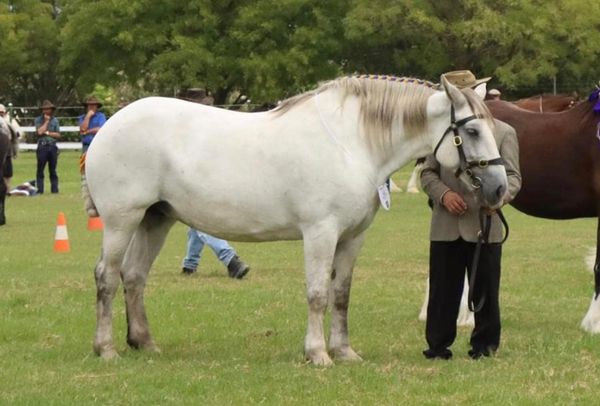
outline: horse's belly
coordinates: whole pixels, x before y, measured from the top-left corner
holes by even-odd
[[[263,189],[258,192],[240,186],[240,189],[232,190],[228,193],[200,193],[182,200],[176,196],[172,199],[165,199],[173,208],[173,216],[192,227],[221,238],[239,241],[300,240],[307,229],[316,224],[328,223],[339,233],[340,237],[350,234],[357,234],[365,230],[373,219],[377,206],[366,199],[357,196],[355,200],[345,200],[341,202],[330,196],[318,196],[318,192],[289,191],[285,189]]]

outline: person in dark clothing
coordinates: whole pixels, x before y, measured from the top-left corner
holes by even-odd
[[[423,353],[427,359],[448,359],[453,356],[450,348],[456,337],[456,325],[466,272],[471,275],[471,268],[480,230],[480,207],[474,194],[456,175],[454,171],[441,168],[434,155],[429,155],[425,161],[421,175],[421,183],[432,203],[433,210],[430,233],[429,299],[427,309],[426,336],[428,347]],[[475,327],[471,335],[469,356],[474,359],[493,355],[500,345],[501,325],[499,298],[502,246],[502,225],[497,213],[491,212],[491,227],[488,241],[482,245],[473,292],[473,302],[478,303],[484,297],[482,308],[475,313]],[[507,124],[495,119],[494,136],[507,173],[508,189],[502,204],[510,202],[516,196],[521,186],[518,143],[515,130]],[[477,81],[470,71],[453,72],[455,78],[461,78],[460,83],[452,83],[460,87],[473,88],[490,78]]]
[[[58,149],[56,142],[60,137],[60,128],[58,119],[53,116],[56,108],[50,101],[45,100],[41,107],[43,114],[35,118],[34,124],[36,129],[37,141],[37,165],[36,182],[39,194],[44,194],[44,171],[47,163],[49,169],[51,193],[59,193],[59,179],[56,171],[58,158]]]

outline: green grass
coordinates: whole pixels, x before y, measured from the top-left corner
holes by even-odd
[[[114,337],[121,357],[117,362],[103,362],[91,351],[95,320],[95,289],[92,272],[100,247],[100,232],[88,232],[79,192],[78,153],[66,152],[59,157],[60,195],[8,199],[8,225],[0,229],[0,404],[27,404],[255,404],[305,405],[320,404],[359,405],[439,404],[596,404],[600,377],[600,339],[578,329],[592,294],[592,277],[584,268],[583,257],[594,242],[595,219],[559,222],[530,218],[510,208],[505,210],[513,231],[504,251],[502,284],[503,338],[498,356],[475,363],[466,357],[469,329],[461,329],[454,347],[455,359],[449,362],[424,360],[424,325],[417,321],[427,269],[429,212],[423,195],[393,194],[391,212],[380,211],[371,229],[355,270],[350,316],[352,345],[366,360],[360,364],[338,364],[326,370],[305,364],[301,353],[306,320],[301,242],[251,244],[233,243],[242,258],[253,267],[246,280],[231,280],[209,250],[205,253],[199,274],[187,278],[179,275],[187,231],[182,224],[175,225],[149,277],[146,300],[153,335],[163,354],[149,354],[128,349],[125,343],[125,320],[121,293],[115,301]],[[60,255],[52,252],[56,215],[61,210],[67,217],[72,252]],[[15,184],[35,177],[35,155],[23,153],[15,162]],[[411,168],[406,168],[394,178],[403,187]]]

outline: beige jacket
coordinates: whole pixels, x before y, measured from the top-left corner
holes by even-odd
[[[421,182],[424,190],[433,201],[433,211],[431,223],[430,236],[431,241],[454,241],[460,237],[466,241],[477,242],[478,234],[480,230],[479,217],[479,208],[474,195],[455,175],[451,170],[441,168],[433,155],[429,155],[426,160],[421,175]],[[500,120],[495,120],[494,136],[501,156],[504,160],[508,181],[508,194],[506,203],[514,199],[521,187],[521,176],[519,166],[519,153],[517,137],[514,128]],[[461,195],[467,204],[467,210],[463,215],[459,216],[450,213],[441,203],[443,195],[450,190],[455,191]],[[493,214],[489,242],[493,243],[502,241],[502,225],[497,215]]]

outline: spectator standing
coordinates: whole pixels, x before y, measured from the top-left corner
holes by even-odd
[[[42,115],[35,118],[34,124],[36,129],[37,141],[37,163],[36,184],[39,194],[44,194],[44,172],[46,164],[48,164],[51,187],[51,193],[59,193],[59,179],[57,173],[58,149],[56,142],[60,137],[60,128],[58,119],[53,115],[56,109],[55,105],[46,99],[41,105]]]
[[[99,111],[103,104],[94,96],[90,96],[86,101],[82,103],[86,109],[86,113],[78,117],[78,120],[80,129],[80,133],[82,137],[82,153],[85,154],[97,133],[107,120],[103,112]]]
[[[490,89],[487,94],[488,95],[487,99],[490,100],[501,100],[501,92],[497,89],[493,88],[495,89]]]

